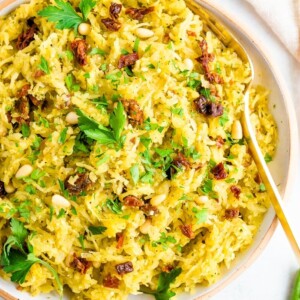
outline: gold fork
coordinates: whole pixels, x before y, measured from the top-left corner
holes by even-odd
[[[210,31],[227,47],[231,48],[235,51],[245,64],[248,64],[250,68],[250,81],[246,84],[244,92],[244,109],[242,114],[241,121],[244,136],[251,153],[263,182],[266,186],[266,190],[270,199],[277,216],[283,228],[298,261],[300,264],[300,249],[287,218],[282,201],[281,197],[264,159],[251,124],[249,106],[249,94],[253,79],[254,79],[254,68],[250,57],[247,52],[230,31],[212,14],[198,3],[192,0],[185,0],[188,7],[196,14],[200,16],[203,23],[203,28],[205,32]]]

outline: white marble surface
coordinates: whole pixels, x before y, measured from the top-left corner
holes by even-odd
[[[287,300],[295,273],[298,268],[298,264],[282,230],[279,224],[275,233],[267,247],[250,268],[223,290],[213,297],[213,300]],[[220,8],[224,11],[234,15],[236,20],[245,27],[250,28],[268,51],[272,61],[275,61],[282,72],[286,84],[292,94],[295,108],[298,116],[298,126],[300,127],[300,92],[300,64],[294,59],[277,39],[270,28],[258,17],[252,7],[242,0],[212,0],[211,3],[217,3]],[[296,183],[290,196],[286,204],[288,214],[292,222],[293,227],[298,237],[300,233],[300,165],[299,170],[295,175]],[[282,4],[284,5],[284,0],[282,0]]]

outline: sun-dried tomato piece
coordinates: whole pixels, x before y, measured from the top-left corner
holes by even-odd
[[[186,31],[188,36],[196,37],[197,36],[195,32],[193,31],[188,30]]]
[[[239,199],[239,197],[241,193],[241,189],[237,186],[234,185],[230,187],[231,192],[232,192],[235,197],[235,198]]]
[[[111,17],[115,19],[118,19],[119,15],[120,14],[122,9],[122,5],[120,4],[115,3],[111,3],[109,10],[110,12]]]
[[[47,74],[45,72],[41,70],[37,70],[34,74],[33,76],[36,80],[37,79]]]
[[[223,163],[220,163],[218,164],[214,167],[211,169],[211,172],[217,180],[224,179],[228,176]]]
[[[18,37],[16,44],[16,48],[19,50],[22,50],[30,45],[30,44],[34,39],[34,35],[38,32],[38,28],[36,24],[34,23],[32,19],[29,19],[27,22],[27,26],[29,27],[26,31],[22,32]]]
[[[139,58],[139,57],[138,53],[134,52],[135,53],[124,54],[126,55],[121,55],[118,64],[118,68],[121,69],[125,67],[133,66],[135,63]]]
[[[126,9],[125,13],[131,17],[133,19],[140,21],[144,18],[144,16],[154,11],[154,7],[150,7],[146,8],[145,7],[139,8],[133,8],[131,7]]]
[[[183,168],[181,167],[190,168],[190,163],[184,155],[180,152],[179,152],[175,158],[173,160],[172,165],[173,165],[178,168]]]
[[[144,205],[144,202],[140,199],[135,196],[129,195],[130,196],[126,196],[123,200],[123,202],[125,206],[136,207],[140,207]]]
[[[144,121],[144,114],[136,100],[128,100],[122,99],[124,100],[121,100],[128,117],[128,120],[130,124],[136,127],[136,126],[141,125]]]
[[[30,105],[29,100],[27,97],[23,97],[17,101],[15,105],[16,109],[19,114],[20,115],[16,118],[18,122],[19,123],[23,123],[28,122],[29,124],[30,115],[29,117],[30,109]]]
[[[7,194],[4,187],[4,182],[0,181],[0,197],[2,197],[6,195]]]
[[[237,218],[239,215],[239,210],[238,208],[234,208],[232,209],[226,209],[225,212],[225,219],[230,219]]]
[[[222,137],[218,136],[216,139],[216,145],[218,148],[222,148],[222,146],[223,146],[225,142]]]
[[[103,280],[103,286],[104,286],[108,288],[115,288],[115,289],[119,287],[120,281],[117,277],[113,276],[110,275],[112,274],[108,274]]]
[[[162,271],[167,273],[171,272],[174,268],[175,267],[169,264],[167,265],[166,265],[162,267]]]
[[[105,19],[101,19],[101,21],[105,26],[108,30],[113,31],[118,31],[121,27],[121,23],[120,23],[117,21],[111,18],[103,18]]]
[[[202,114],[206,116],[210,116],[217,117],[222,115],[223,113],[223,108],[222,104],[218,103],[212,102],[208,100],[202,95],[201,95],[196,99],[194,101],[194,105],[197,112]]]
[[[117,272],[119,275],[123,275],[134,271],[133,265],[132,262],[128,261],[129,262],[122,263],[115,266],[115,268]]]
[[[210,70],[210,65],[209,65],[214,59],[215,58],[214,55],[208,52],[208,46],[206,40],[203,39],[199,44],[200,47],[202,52],[202,55],[196,59],[201,65],[204,71],[204,74],[207,80],[211,83],[216,83],[220,84],[223,83],[223,78],[219,75],[215,73]]]
[[[82,66],[86,65],[87,63],[87,54],[88,46],[85,40],[81,39],[78,39],[71,42],[71,49],[78,63]]]
[[[86,260],[85,258],[77,257],[76,253],[74,253],[73,256],[73,260],[70,265],[76,270],[82,274],[86,274],[87,270],[91,267],[92,263]]]
[[[192,226],[193,225],[189,224],[187,225],[180,225],[180,227],[182,234],[191,239],[194,239],[195,237],[195,235],[193,231]]]
[[[92,183],[92,182],[89,177],[88,174],[84,173],[79,173],[79,174],[68,176],[64,182],[65,189],[71,194],[74,195],[80,194],[81,192],[86,191],[91,187]],[[72,177],[75,176],[77,177],[73,184],[69,182],[71,177]]]
[[[125,237],[124,233],[120,232],[121,233],[117,233],[116,236],[117,244],[116,248],[119,249],[120,249],[124,246],[123,245]]]

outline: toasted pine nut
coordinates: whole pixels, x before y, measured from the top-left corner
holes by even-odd
[[[19,179],[23,177],[29,176],[32,172],[33,171],[33,167],[31,165],[27,164],[25,165],[24,165],[19,169],[15,175],[16,178]]]
[[[139,228],[141,233],[143,234],[147,234],[149,233],[150,225],[151,227],[151,222],[150,220],[146,220]]]
[[[4,184],[4,188],[7,193],[9,194],[14,192],[15,190],[14,186],[10,183],[8,184]]]
[[[201,205],[201,204],[205,203],[209,200],[208,196],[202,195],[204,196],[201,196],[195,199],[195,201],[196,203]]]
[[[53,205],[58,207],[65,208],[69,207],[71,205],[69,201],[67,199],[60,195],[56,194],[52,196],[52,203]]]
[[[136,29],[136,34],[139,38],[146,39],[152,37],[154,34],[155,33],[151,30],[144,28],[140,28]]]
[[[69,112],[66,116],[66,122],[69,124],[73,125],[78,124],[78,115],[74,112]]]
[[[239,120],[235,120],[233,123],[232,127],[231,136],[233,139],[237,139],[238,140],[243,138],[243,133],[241,124]]]
[[[94,184],[96,182],[98,178],[96,174],[92,172],[90,172],[89,174],[89,178]]]
[[[90,33],[91,29],[91,28],[90,24],[86,23],[81,23],[78,27],[78,33],[81,35],[88,35]]]
[[[194,64],[192,60],[188,58],[184,59],[184,61],[185,69],[190,71],[194,68]]]
[[[158,206],[160,204],[166,199],[167,195],[165,194],[159,194],[161,195],[156,195],[153,197],[152,198],[150,201],[151,205],[156,206]]]
[[[158,190],[157,188],[157,193],[160,194],[164,194],[168,195],[169,193],[170,186],[170,182],[167,180],[165,181],[159,185]]]

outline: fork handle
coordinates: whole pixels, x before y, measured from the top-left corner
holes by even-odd
[[[241,122],[245,139],[246,139],[247,143],[257,167],[259,175],[260,175],[264,184],[265,184],[267,193],[269,197],[279,220],[286,235],[295,254],[299,264],[300,264],[300,248],[289,223],[282,200],[276,185],[268,168],[255,136],[255,134],[252,128],[250,117],[249,103],[249,89],[245,95],[245,107],[244,111],[242,115]]]

